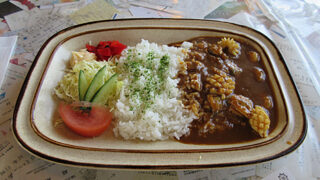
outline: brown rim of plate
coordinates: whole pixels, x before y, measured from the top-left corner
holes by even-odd
[[[51,40],[57,36],[75,28],[83,26],[97,23],[114,21],[116,20],[105,20],[86,23],[69,27],[58,32],[49,38],[42,46],[36,56],[32,64],[24,82],[18,97],[13,116],[13,132],[17,140],[21,146],[30,152],[42,158],[52,161],[60,163],[93,167],[125,168],[144,169],[166,169],[189,168],[199,168],[222,167],[258,163],[278,158],[293,151],[302,143],[306,136],[307,128],[307,124],[305,112],[300,95],[293,80],[293,79],[283,58],[279,51],[271,40],[263,34],[255,30],[248,27],[231,23],[218,21],[193,19],[181,19],[188,21],[200,21],[217,22],[227,24],[244,28],[254,32],[262,36],[273,46],[277,53],[281,62],[282,62],[294,87],[294,91],[296,94],[300,103],[300,107],[303,113],[303,130],[298,140],[288,148],[274,155],[267,157],[255,160],[243,162],[237,162],[217,164],[189,165],[162,165],[158,166],[150,165],[152,166],[144,165],[115,165],[87,163],[82,163],[61,159],[44,154],[27,145],[19,135],[16,125],[17,115],[22,100],[31,75],[43,50]],[[31,117],[30,119],[32,128],[36,133],[39,136],[45,140],[64,147],[88,150],[94,150],[114,152],[128,152],[151,153],[161,153],[166,152],[179,153],[183,153],[187,152],[190,153],[226,151],[247,149],[271,143],[280,138],[286,129],[287,123],[280,133],[272,139],[261,143],[233,148],[225,148],[213,150],[214,149],[190,150],[124,150],[114,149],[92,148],[77,146],[58,142],[47,137],[41,133],[33,123],[33,111],[35,102],[39,92],[39,89],[43,81],[43,79],[51,62],[53,54],[60,45],[71,38],[85,34],[109,30],[122,29],[160,29],[163,27],[134,27],[130,28],[119,28],[95,30],[84,32],[68,37],[57,44],[51,54],[41,78],[40,84],[38,86],[36,92],[36,97],[34,97],[31,110]],[[179,21],[179,19],[153,18],[144,18],[142,19],[121,19],[116,21],[132,21],[136,20],[140,21],[147,20],[166,20]],[[212,31],[212,29],[199,28],[167,27],[165,29],[189,29],[208,31]],[[264,49],[257,43],[263,51],[266,54]],[[239,35],[239,34],[227,32],[227,33]],[[281,96],[283,100],[283,94],[281,90]],[[219,31],[226,32],[221,30]],[[254,42],[254,40],[250,39]],[[278,80],[277,83],[279,85]]]

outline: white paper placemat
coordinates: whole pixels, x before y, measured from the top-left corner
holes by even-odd
[[[11,36],[9,37],[0,37],[0,73],[0,85],[1,85],[5,76],[5,73],[10,59],[13,54],[15,47],[15,45],[17,41],[17,36]]]

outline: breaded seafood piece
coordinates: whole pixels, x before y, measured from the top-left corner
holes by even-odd
[[[253,106],[253,102],[248,98],[244,96],[240,95],[235,95],[235,94],[231,96],[229,100],[230,106],[229,110],[235,114],[239,116],[243,116],[247,118],[250,118],[252,113],[254,109]]]
[[[268,115],[264,108],[260,106],[256,105],[254,110],[253,111],[250,120],[249,118],[249,122],[253,130],[254,130],[262,137],[266,137],[268,136],[268,132],[270,125],[270,120]]]
[[[232,38],[227,38],[225,37],[221,39],[217,44],[221,46],[223,49],[226,48],[227,48],[228,52],[234,56],[235,56],[239,55],[241,51],[240,50],[240,46],[238,42],[237,42]]]

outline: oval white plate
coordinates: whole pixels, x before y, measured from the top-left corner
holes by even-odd
[[[17,141],[28,151],[47,160],[73,165],[109,168],[154,169],[178,169],[219,167],[257,163],[277,158],[292,152],[301,144],[305,137],[307,129],[306,119],[302,103],[296,88],[283,59],[277,48],[270,40],[260,33],[250,28],[229,23],[214,21],[183,19],[132,19],[128,20],[116,20],[95,22],[76,26],[65,29],[48,39],[41,49],[36,57],[20,93],[14,113],[13,130]],[[53,95],[53,89],[62,77],[72,50],[78,50],[84,47],[90,41],[95,44],[102,40],[117,40],[128,45],[134,45],[144,39],[161,44],[166,44],[190,39],[199,36],[229,36],[244,40],[256,48],[260,55],[267,72],[270,83],[274,91],[278,122],[277,126],[267,138],[257,140],[244,143],[220,145],[199,145],[185,144],[172,140],[154,142],[126,141],[114,137],[111,130],[96,138],[83,138],[67,130],[65,126],[54,127],[53,121],[56,117],[57,101]]]

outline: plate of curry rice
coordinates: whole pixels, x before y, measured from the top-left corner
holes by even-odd
[[[26,151],[47,160],[70,165],[100,168],[149,170],[168,169],[197,169],[245,165],[269,161],[283,156],[295,150],[304,140],[307,130],[306,116],[300,96],[283,58],[275,44],[264,35],[257,31],[247,27],[226,22],[189,19],[124,19],[92,22],[70,27],[55,34],[45,42],[36,57],[21,90],[14,112],[13,131],[17,141]],[[112,114],[112,120],[106,130],[93,137],[85,137],[72,130],[61,114],[61,101],[69,105],[80,99],[82,103],[79,85],[80,72],[75,68],[80,61],[87,67],[82,70],[91,85],[101,68],[107,66],[106,70],[110,75],[117,74],[117,85],[114,92],[104,104]],[[80,110],[71,109],[89,117],[94,108],[81,105]],[[92,60],[78,60],[73,59],[92,56]],[[90,68],[94,68],[94,73],[88,73]],[[116,49],[121,46],[122,53]],[[72,58],[73,67],[69,66]],[[113,55],[114,50],[119,54]]]

